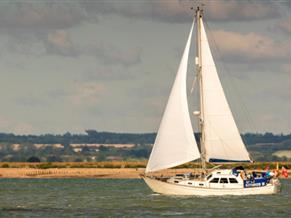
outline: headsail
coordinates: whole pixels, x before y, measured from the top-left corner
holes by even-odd
[[[199,151],[195,140],[190,118],[187,99],[186,78],[187,72],[188,58],[194,22],[193,22],[188,39],[173,86],[171,92],[160,126],[150,157],[149,161],[146,168],[146,172],[151,172],[169,168],[197,159],[200,157]]]
[[[204,129],[205,139],[206,161],[218,160],[229,161],[250,161],[249,155],[242,140],[231,111],[228,104],[221,84],[219,79],[214,61],[211,52],[202,20],[201,21],[201,32],[202,78],[203,81],[202,86],[203,107],[204,111]]]

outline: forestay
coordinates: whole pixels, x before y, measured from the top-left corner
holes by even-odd
[[[189,51],[194,23],[193,22],[186,46],[180,64],[171,92],[160,126],[150,158],[146,168],[146,172],[152,172],[176,166],[199,158],[200,156],[194,136],[189,113],[187,98],[186,80],[188,60]]]
[[[219,79],[214,61],[211,52],[202,20],[201,21],[201,39],[202,61],[202,91],[204,115],[204,127],[205,139],[206,161],[210,161],[214,159],[218,160],[233,161],[250,161],[249,155],[242,140],[227,101],[221,84]]]

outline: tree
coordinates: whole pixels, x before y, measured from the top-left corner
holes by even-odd
[[[106,155],[103,153],[99,153],[96,159],[96,161],[97,161],[101,162],[106,160]]]
[[[32,156],[28,158],[27,161],[28,162],[34,163],[39,162],[41,162],[39,158],[34,156]]]
[[[61,157],[57,156],[53,156],[55,155],[51,156],[48,156],[47,158],[47,162],[62,162],[63,161]]]

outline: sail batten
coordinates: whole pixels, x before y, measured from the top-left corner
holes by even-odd
[[[167,104],[157,135],[146,169],[146,172],[152,172],[177,166],[199,158],[200,154],[196,143],[189,113],[187,97],[186,78],[189,52],[194,22],[193,22],[180,64]]]
[[[203,91],[202,94],[203,99],[204,119],[205,146],[206,154],[206,161],[217,160],[248,161],[250,160],[249,155],[242,140],[224,93],[216,68],[211,52],[203,23],[201,21],[201,28],[202,72],[203,83],[202,86]]]

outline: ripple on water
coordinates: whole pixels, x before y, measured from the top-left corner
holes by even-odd
[[[283,192],[277,195],[259,196],[235,196],[213,197],[189,197],[167,196],[152,193],[142,180],[132,179],[124,180],[116,179],[11,179],[0,179],[0,217],[108,217],[210,217],[285,217],[291,217],[291,198],[290,194],[291,190],[291,180],[283,180]]]

